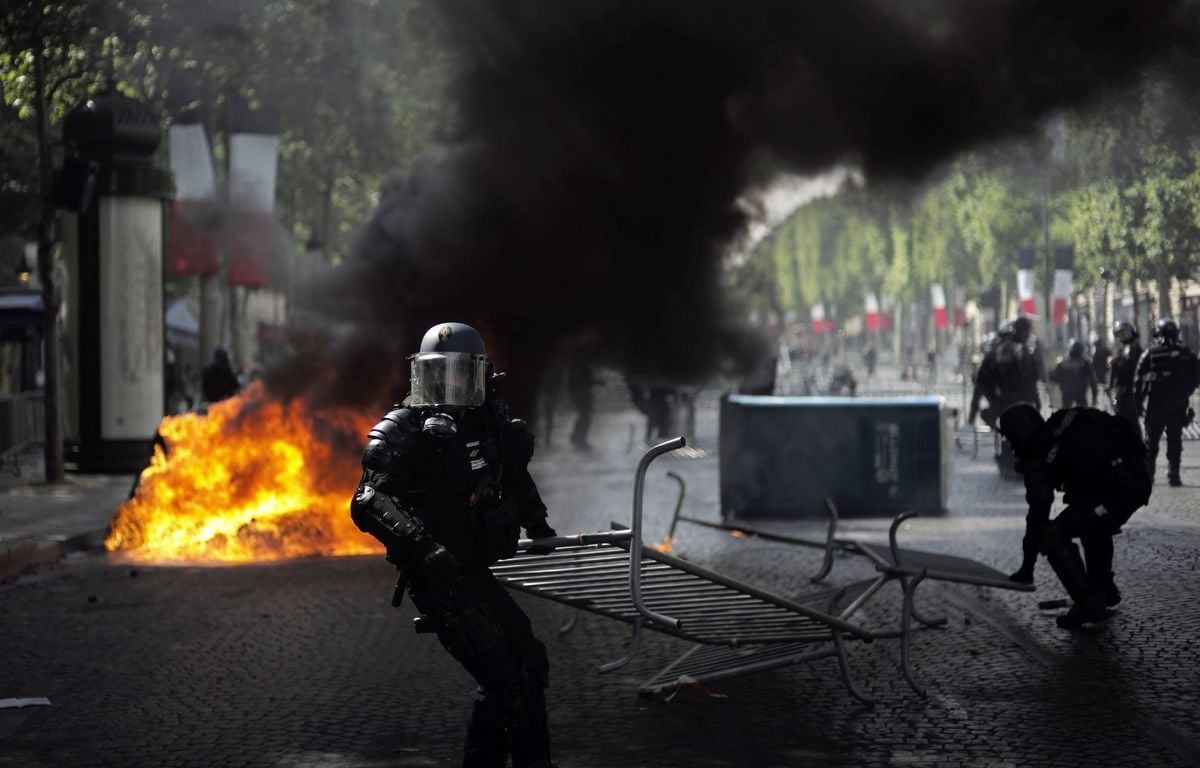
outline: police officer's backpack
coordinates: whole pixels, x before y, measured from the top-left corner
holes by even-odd
[[[1100,497],[1117,501],[1131,508],[1143,506],[1149,501],[1152,487],[1152,479],[1146,466],[1146,446],[1127,419],[1093,408],[1074,408],[1063,412],[1063,418],[1054,431],[1055,445],[1051,451],[1065,453],[1064,457],[1084,473],[1088,473],[1087,482],[1094,484]]]

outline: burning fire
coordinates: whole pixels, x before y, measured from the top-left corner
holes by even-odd
[[[156,446],[150,465],[142,472],[135,496],[117,508],[104,546],[127,560],[148,563],[232,563],[279,560],[315,555],[345,555],[381,552],[379,545],[352,525],[347,506],[359,479],[359,450],[340,450],[333,446],[361,445],[372,422],[369,417],[346,409],[315,409],[300,400],[286,404],[266,397],[258,381],[238,396],[211,406],[207,415],[193,414],[165,417],[158,430],[167,447]]]

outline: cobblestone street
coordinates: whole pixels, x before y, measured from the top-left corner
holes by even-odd
[[[868,708],[846,693],[833,658],[678,692],[671,700],[638,698],[635,688],[688,646],[651,632],[634,663],[610,675],[598,675],[596,665],[624,655],[628,627],[585,613],[568,634],[555,631],[573,615],[566,607],[518,594],[548,648],[552,667],[549,706],[557,762],[564,768],[623,766],[987,766],[1200,766],[1200,573],[1200,444],[1187,442],[1182,488],[1167,488],[1161,471],[1150,506],[1136,514],[1116,543],[1116,574],[1126,600],[1107,625],[1074,633],[1061,630],[1037,602],[1064,596],[1048,566],[1040,562],[1035,594],[926,582],[917,594],[924,612],[949,618],[946,628],[920,630],[913,641],[914,667],[930,693],[923,700],[903,681],[896,642],[849,645],[851,674],[879,703]],[[448,766],[456,764],[474,684],[429,635],[413,634],[411,605],[389,608],[393,571],[381,558],[312,559],[279,564],[221,568],[128,566],[91,552],[49,566],[0,587],[0,697],[46,697],[52,706],[0,710],[0,766]],[[590,454],[559,448],[570,425],[560,423],[552,448],[540,451],[532,467],[559,533],[601,530],[628,519],[642,416],[613,406],[599,413]],[[975,558],[1007,572],[1017,565],[1024,513],[1022,486],[1000,480],[989,456],[958,450],[949,513],[907,521],[899,534],[903,545]],[[783,594],[805,592],[821,553],[684,525],[677,532],[676,554]],[[701,409],[693,458],[665,457],[652,466],[647,483],[645,539],[664,537],[678,489],[667,469],[686,481],[685,514],[717,520],[718,481],[711,411]],[[841,534],[883,540],[890,519],[844,519]],[[827,581],[841,584],[872,573],[865,561],[842,558]],[[879,599],[871,618],[885,622],[896,616],[900,590]],[[817,522],[778,522],[773,529],[811,536],[820,532]]]

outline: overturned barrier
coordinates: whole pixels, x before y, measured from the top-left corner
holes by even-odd
[[[622,668],[636,657],[644,628],[697,643],[693,648],[641,687],[643,693],[661,692],[684,683],[710,681],[832,656],[837,657],[842,681],[853,696],[867,703],[871,701],[852,681],[844,646],[846,641],[870,642],[882,638],[900,638],[903,674],[917,694],[926,694],[912,672],[909,650],[911,619],[933,627],[945,621],[921,618],[913,606],[915,591],[927,574],[925,567],[881,563],[878,577],[797,598],[787,598],[645,546],[642,540],[642,500],[646,470],[654,458],[685,445],[681,437],[654,446],[639,460],[636,475],[630,528],[521,542],[517,556],[494,565],[491,570],[508,587],[632,625],[634,634],[625,656],[601,666],[603,672]],[[899,581],[904,595],[898,628],[887,630],[870,629],[858,622],[860,610],[891,580]],[[549,555],[529,554],[533,546],[555,546]]]

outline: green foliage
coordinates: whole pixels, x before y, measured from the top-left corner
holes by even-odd
[[[450,62],[436,43],[439,32],[428,0],[259,0],[251,3],[240,0],[66,0],[50,3],[15,0],[0,13],[0,191],[6,205],[0,219],[0,234],[22,231],[16,199],[37,191],[36,168],[25,136],[34,136],[33,50],[44,51],[48,77],[47,111],[55,137],[64,114],[102,86],[111,73],[119,89],[150,104],[167,121],[190,109],[204,120],[214,138],[218,163],[224,158],[221,137],[235,121],[250,115],[280,133],[277,212],[298,241],[319,240],[334,259],[346,251],[345,237],[373,211],[380,181],[391,168],[406,164],[430,144],[442,112],[442,92]]]
[[[798,209],[780,229],[768,252],[761,248],[752,256],[775,264],[781,305],[800,314],[818,300],[838,305],[847,314],[859,312],[867,292],[886,293],[902,300],[927,300],[932,282],[966,289],[968,297],[992,293],[999,284],[1015,288],[1016,252],[1022,246],[1042,246],[1048,231],[1050,242],[1076,245],[1075,289],[1087,290],[1098,281],[1102,266],[1120,281],[1190,279],[1195,273],[1200,242],[1200,140],[1192,129],[1200,120],[1200,99],[1159,72],[1092,109],[1062,116],[1066,153],[1051,159],[1048,138],[1039,136],[976,149],[955,159],[917,188],[848,188]],[[1043,290],[1043,269],[1034,270],[1036,290]]]

